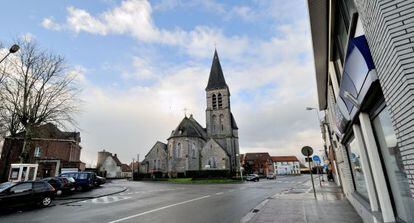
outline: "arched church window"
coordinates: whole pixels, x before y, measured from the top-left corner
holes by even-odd
[[[222,108],[222,96],[220,92],[218,95],[218,108]]]
[[[213,94],[212,97],[212,105],[213,109],[216,109],[217,107],[217,98],[215,94]]]
[[[219,124],[221,131],[224,131],[224,115],[221,114],[219,118]]]
[[[174,158],[181,158],[181,143],[178,143],[176,149],[176,157]]]
[[[212,132],[215,133],[216,131],[216,127],[217,119],[216,115],[213,115],[212,118]]]
[[[195,143],[192,143],[192,149],[191,150],[193,159],[194,158],[196,158],[196,148]]]
[[[216,157],[210,157],[208,161],[208,166],[209,164],[210,168],[217,168],[217,161]]]

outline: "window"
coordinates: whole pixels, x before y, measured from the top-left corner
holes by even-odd
[[[181,143],[178,143],[177,146],[176,158],[181,158]]]
[[[22,170],[22,174],[21,179],[25,181],[26,180],[26,176],[28,171],[28,167],[23,167]]]
[[[221,114],[219,118],[219,125],[221,129],[221,131],[224,131],[224,115]]]
[[[10,174],[10,180],[17,180],[18,178],[19,173],[20,169],[21,168],[12,168]]]
[[[347,144],[348,154],[350,161],[353,177],[354,179],[355,189],[361,196],[367,200],[369,200],[369,198],[367,189],[366,185],[366,181],[363,168],[361,164],[361,152],[365,152],[364,148],[360,148],[358,147],[356,139],[353,139]]]
[[[213,115],[212,118],[212,132],[215,133],[216,131],[216,127],[217,119],[216,115]]]
[[[213,94],[212,99],[212,105],[213,109],[216,109],[217,107],[217,98],[215,94]]]
[[[34,153],[34,157],[39,158],[41,155],[41,148],[40,147],[36,147]]]
[[[218,107],[221,108],[222,108],[222,96],[220,92],[218,95]]]
[[[36,192],[40,192],[46,190],[50,189],[49,188],[48,184],[47,184],[43,182],[35,182],[33,185],[33,190]]]
[[[390,115],[386,106],[372,121],[374,132],[378,146],[387,175],[391,194],[393,198],[395,211],[398,218],[406,222],[414,222],[414,214],[412,210],[414,206],[414,201],[411,195],[409,184],[403,164],[401,153],[397,143],[397,139],[392,126]]]
[[[23,183],[19,184],[15,186],[10,189],[10,192],[16,193],[20,193],[30,191],[32,188],[32,183]]]
[[[88,174],[86,173],[80,173],[79,175],[79,179],[88,179]]]
[[[209,164],[210,168],[217,168],[217,161],[216,157],[210,157],[208,161],[208,166]]]
[[[192,154],[192,158],[196,158],[196,148],[195,143],[192,143],[192,150],[191,148]]]

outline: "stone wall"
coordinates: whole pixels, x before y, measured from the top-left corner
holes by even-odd
[[[202,168],[205,169],[229,169],[230,164],[229,163],[229,158],[226,152],[222,149],[218,143],[217,143],[212,139],[207,142],[202,150]],[[211,161],[212,161],[212,157],[215,157],[216,164],[216,168],[214,168]],[[209,159],[210,161],[210,167],[205,167],[209,164]]]

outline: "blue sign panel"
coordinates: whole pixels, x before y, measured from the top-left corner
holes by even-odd
[[[315,155],[312,157],[313,161],[314,161],[319,164],[321,161],[320,157],[316,155]]]
[[[336,121],[337,127],[340,133],[344,133],[346,127],[356,114],[360,108],[359,107],[373,83],[379,80],[375,71],[375,67],[372,58],[367,41],[364,35],[349,40],[347,52],[342,75],[339,95],[337,99],[336,110],[342,115],[336,114]]]

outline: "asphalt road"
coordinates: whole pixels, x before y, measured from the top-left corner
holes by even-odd
[[[97,198],[66,204],[62,201],[56,201],[54,206],[12,213],[0,216],[0,222],[21,222],[25,223],[32,222],[102,222],[106,223],[125,222],[156,223],[193,222],[202,223],[221,222],[225,223],[238,222],[263,200],[275,194],[299,185],[309,180],[309,176],[294,176],[290,177],[280,177],[276,180],[262,180],[258,182],[248,182],[241,184],[219,184],[197,185],[174,184],[158,182],[131,182],[123,180],[115,181],[109,185],[129,188],[123,193]]]

